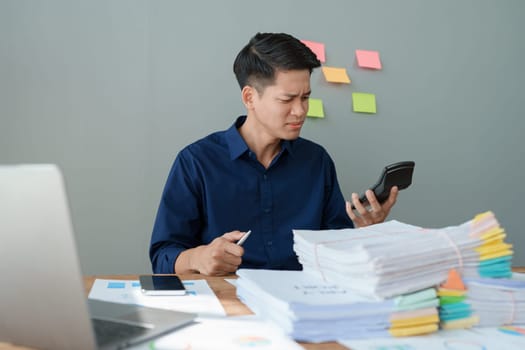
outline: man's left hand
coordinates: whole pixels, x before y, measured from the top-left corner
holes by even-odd
[[[353,222],[356,228],[383,222],[386,218],[397,199],[398,191],[397,185],[391,188],[389,198],[382,204],[378,202],[376,197],[372,190],[367,190],[365,193],[369,204],[365,207],[360,201],[357,193],[352,193],[352,203],[349,201],[346,202],[346,211]],[[354,205],[355,209],[352,209],[352,204]]]

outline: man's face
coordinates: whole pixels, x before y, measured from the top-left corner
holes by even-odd
[[[277,71],[274,85],[267,86],[261,93],[254,91],[253,96],[253,106],[252,115],[256,120],[261,132],[267,133],[270,137],[278,139],[291,140],[296,139],[299,135],[308,110],[308,102],[311,91],[310,88],[310,74],[309,70],[292,70],[290,71]]]

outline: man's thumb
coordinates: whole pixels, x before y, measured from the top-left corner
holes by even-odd
[[[231,242],[235,242],[239,240],[245,233],[237,230],[238,231],[234,231],[226,233],[222,236],[225,238],[229,241]]]

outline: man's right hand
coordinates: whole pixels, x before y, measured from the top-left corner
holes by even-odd
[[[175,263],[175,273],[180,274],[197,272],[203,274],[213,276],[227,275],[235,272],[242,261],[242,255],[245,253],[243,247],[235,244],[244,234],[244,232],[238,231],[232,231],[214,239],[211,243],[186,250],[180,254]]]

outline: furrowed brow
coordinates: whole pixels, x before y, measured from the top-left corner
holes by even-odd
[[[294,98],[300,96],[299,94],[285,93],[282,94],[287,97]],[[302,96],[310,96],[311,92],[312,91],[308,91],[301,95]]]

